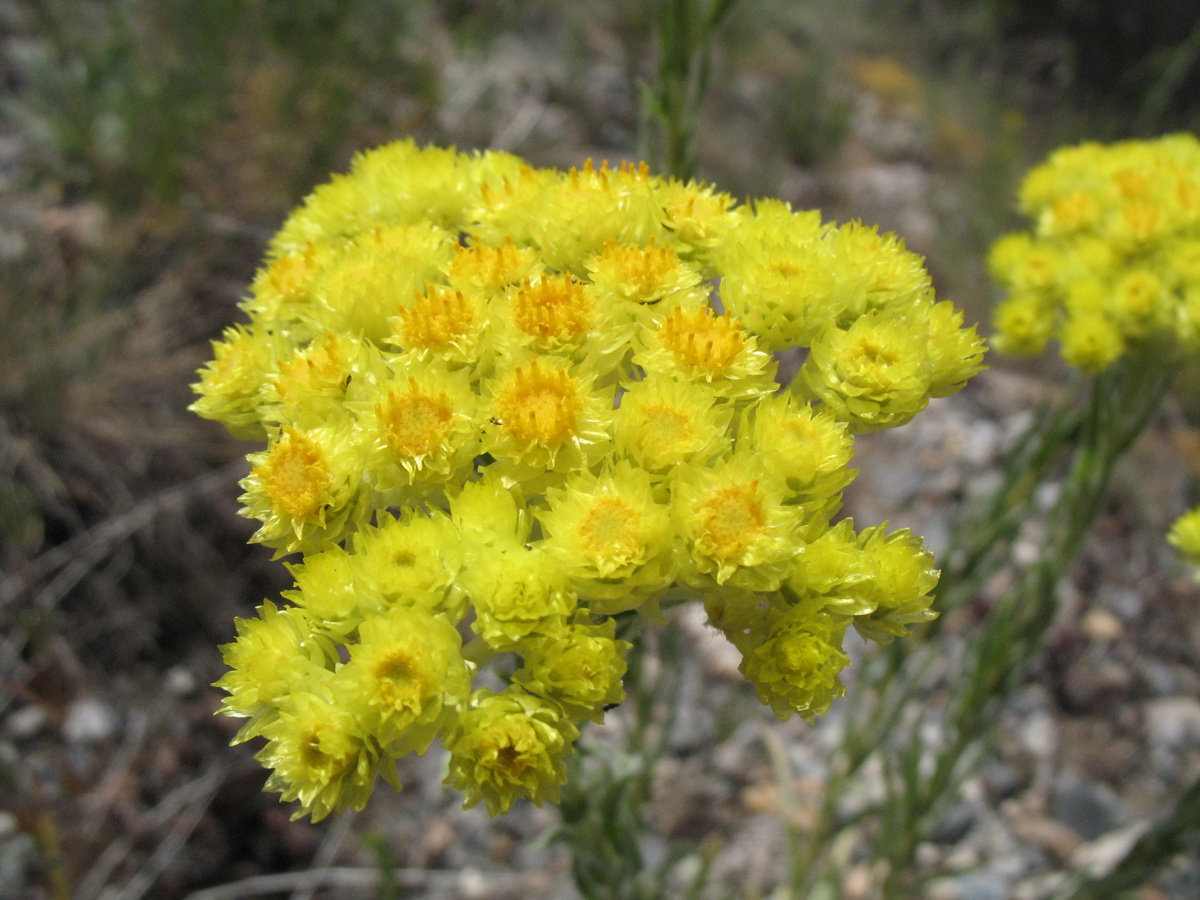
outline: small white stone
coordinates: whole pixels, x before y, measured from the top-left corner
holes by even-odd
[[[48,721],[48,717],[44,707],[34,704],[23,707],[12,714],[7,718],[6,730],[12,738],[19,740],[33,737],[43,729]]]
[[[1189,746],[1200,746],[1200,702],[1190,697],[1178,696],[1155,699],[1146,704],[1145,711],[1148,737],[1151,744],[1157,747],[1179,749]]]
[[[166,690],[175,696],[184,697],[193,694],[198,686],[195,676],[188,670],[180,665],[167,670],[164,681]]]
[[[62,727],[62,732],[67,741],[74,743],[90,743],[104,741],[111,737],[117,729],[117,717],[109,706],[93,698],[85,698],[71,704],[66,713]]]

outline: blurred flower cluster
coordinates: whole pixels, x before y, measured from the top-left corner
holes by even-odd
[[[1169,362],[1200,347],[1200,141],[1186,133],[1149,141],[1125,141],[1109,145],[1090,143],[1059,149],[1026,177],[1020,192],[1020,208],[1035,222],[1032,232],[1005,235],[992,247],[989,262],[993,276],[1009,293],[994,315],[996,349],[1028,356],[1039,354],[1051,339],[1058,340],[1064,360],[1089,375],[1101,372],[1127,353]]]
[[[1168,542],[1177,548],[1187,561],[1194,566],[1200,567],[1200,507],[1195,507],[1176,520],[1168,535]]]
[[[837,227],[774,200],[743,206],[707,185],[652,177],[643,166],[539,171],[504,153],[463,154],[401,141],[357,157],[350,172],[318,188],[282,227],[244,305],[250,322],[228,329],[196,385],[195,411],[265,445],[243,481],[243,514],[262,523],[253,539],[293,557],[294,589],[237,625],[237,639],[225,647],[224,712],[247,719],[237,739],[266,738],[258,759],[274,771],[267,785],[316,818],[365,803],[377,775],[398,788],[395,759],[441,741],[450,755],[447,782],[497,815],[519,797],[555,801],[581,724],[622,701],[629,616],[660,620],[662,606],[695,599],[743,655],[742,671],[779,717],[819,715],[840,695],[846,628],[885,643],[928,618],[937,573],[919,538],[906,531],[831,522],[850,480],[853,433],[900,425],[980,371],[983,344],[950,303],[936,302],[923,262],[893,237],[855,223]],[[808,351],[795,379],[777,381],[777,353],[796,346]]]

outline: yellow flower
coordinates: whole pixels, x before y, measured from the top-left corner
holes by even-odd
[[[287,697],[277,717],[262,729],[267,742],[255,758],[273,770],[264,789],[280,793],[284,801],[299,801],[300,807],[292,818],[308,814],[316,822],[332,813],[363,808],[368,800],[378,769],[378,757],[353,714],[314,684],[314,690],[297,690]]]
[[[381,596],[369,593],[357,582],[351,557],[342,546],[335,544],[325,549],[307,555],[298,563],[285,563],[295,582],[294,589],[283,592],[283,596],[303,609],[321,631],[341,637],[353,631],[366,615],[383,608],[384,602]]]
[[[911,317],[893,312],[868,313],[857,320],[847,329],[828,328],[812,346],[810,354],[801,371],[805,382],[832,415],[859,430],[893,427],[907,422],[927,405],[931,390],[931,367],[928,355],[928,315],[918,308]]]
[[[365,729],[390,757],[425,751],[457,705],[465,702],[470,692],[470,670],[462,655],[461,638],[453,625],[444,618],[419,609],[398,606],[362,622],[357,642],[348,646],[350,660],[336,674],[339,699],[344,708],[352,712]]]
[[[1194,565],[1200,565],[1200,507],[1190,510],[1172,525],[1167,539],[1170,544],[1175,547]]]
[[[927,350],[931,368],[930,375],[930,396],[935,397],[946,397],[960,390],[968,380],[982,371],[985,346],[974,325],[968,329],[963,328],[963,313],[946,300],[932,305],[929,312],[929,342]]]
[[[675,534],[668,507],[656,502],[650,476],[626,463],[618,464],[599,475],[586,472],[572,477],[562,488],[547,491],[548,508],[536,512],[545,536],[540,546],[563,563],[579,595],[594,602],[589,604],[593,613],[608,615],[640,606],[648,596],[671,585],[676,569],[673,548]]]
[[[741,671],[755,687],[761,702],[769,706],[782,721],[797,713],[807,719],[826,713],[834,700],[846,694],[838,675],[850,661],[841,648],[845,626],[828,614],[812,614],[800,607],[775,619],[764,641],[742,660]]]
[[[615,432],[617,448],[644,469],[657,473],[666,472],[683,463],[694,462],[701,463],[728,450],[730,443],[728,436],[732,413],[732,406],[719,404],[716,394],[705,385],[651,375],[630,385],[622,397],[616,417]]]
[[[681,260],[676,247],[670,244],[660,246],[653,240],[646,246],[622,244],[610,241],[603,246],[600,251],[588,259],[586,267],[594,291],[608,304],[617,308],[650,307],[661,302],[687,298],[701,289],[702,274],[693,266]]]
[[[536,545],[532,550],[517,547],[505,549],[481,548],[474,554],[472,562],[463,572],[462,581],[476,615],[471,627],[491,648],[502,652],[512,650],[529,638],[551,634],[561,630],[576,607],[576,597],[569,589],[566,571],[559,560]]]
[[[996,333],[992,340],[993,346],[1000,351],[1021,356],[1035,356],[1043,350],[1053,335],[1055,327],[1055,310],[1053,299],[1043,294],[1028,292],[1024,293],[1014,293],[1001,302],[994,312],[993,319]]]
[[[464,291],[449,287],[430,285],[424,293],[416,293],[414,302],[400,308],[398,315],[391,320],[392,333],[385,341],[419,357],[434,357],[456,367],[466,366],[478,371],[485,371],[490,361],[490,346],[486,340],[488,317],[485,296],[474,291]]]
[[[1110,301],[1106,310],[1125,336],[1133,338],[1145,337],[1151,332],[1161,328],[1169,319],[1171,311],[1169,305],[1173,299],[1167,292],[1162,280],[1153,272],[1142,269],[1132,269],[1122,274],[1111,287],[1109,294]]]
[[[767,639],[770,628],[778,614],[773,595],[723,587],[719,590],[705,592],[704,605],[708,623],[721,632],[729,642],[735,646],[744,658],[748,656]]]
[[[381,362],[378,350],[365,342],[328,332],[277,363],[275,373],[267,379],[260,396],[260,413],[265,421],[274,425],[284,424],[302,429],[316,427],[338,414],[347,396],[347,390],[354,379],[362,379]]]
[[[461,537],[463,548],[469,553],[485,548],[510,549],[523,546],[530,536],[531,521],[521,492],[497,477],[489,466],[480,480],[466,483],[457,494],[450,497],[450,509],[452,520]]]
[[[655,193],[662,210],[664,226],[677,244],[682,259],[702,259],[727,236],[737,223],[738,219],[734,209],[736,202],[731,195],[718,191],[710,185],[694,181],[683,182],[676,179],[655,183]]]
[[[908,626],[929,621],[937,617],[937,612],[931,609],[932,593],[938,582],[939,572],[935,569],[932,554],[924,548],[920,538],[904,528],[885,535],[886,523],[863,530],[859,536],[859,545],[875,566],[874,580],[858,588],[871,590],[876,608],[868,614],[855,616],[854,626],[864,636],[882,643],[890,643],[893,638],[907,634]]]
[[[461,714],[456,731],[445,741],[451,757],[447,783],[465,793],[464,808],[472,807],[482,801],[492,816],[508,811],[517,797],[527,797],[539,806],[546,801],[557,802],[561,785],[567,781],[565,757],[572,752],[579,730],[549,701],[510,688],[497,695],[483,688],[473,696],[471,708]]]
[[[1178,364],[1178,351],[1190,352],[1193,330],[1189,325],[1188,286],[1200,268],[1196,226],[1200,225],[1200,143],[1194,135],[1181,134],[1150,141],[1123,141],[1109,145],[1089,144],[1059,149],[1028,175],[1021,192],[1023,210],[1038,223],[1033,234],[1010,235],[993,246],[990,269],[994,278],[1014,292],[996,311],[997,349],[1026,354],[1040,352],[1048,336],[1057,336],[1066,362],[1094,375],[1127,353],[1154,357],[1167,365]]]
[[[1060,336],[1062,356],[1065,361],[1086,374],[1095,374],[1107,368],[1118,359],[1125,349],[1125,343],[1120,330],[1114,322],[1102,312],[1094,311],[1068,315]]]
[[[865,551],[850,519],[844,519],[804,546],[796,560],[796,564],[785,585],[785,591],[796,604],[807,608],[824,609],[842,616],[861,616],[873,613],[878,609],[880,598],[876,586],[878,564],[876,558]]]
[[[273,717],[280,703],[293,687],[323,673],[332,662],[333,652],[329,643],[312,632],[310,615],[304,610],[293,607],[281,609],[265,600],[256,618],[234,620],[238,635],[234,641],[221,647],[224,662],[231,669],[214,685],[228,692],[220,711],[230,716],[251,718],[234,741],[241,742],[260,733],[263,722]]]
[[[621,681],[627,669],[625,657],[632,646],[629,642],[615,639],[616,620],[608,619],[601,626],[574,625],[555,635],[534,641],[523,652],[524,664],[513,676],[513,683],[559,707],[566,716],[573,719],[589,719],[598,723],[603,720],[605,708],[623,701],[626,696]]]
[[[718,257],[723,273],[720,289],[722,303],[748,330],[760,338],[768,350],[777,351],[793,346],[807,346],[828,322],[838,318],[848,300],[839,282],[832,257],[822,239],[824,231],[818,212],[795,213],[781,201],[759,201],[752,216],[743,210],[739,227],[731,231]]]
[[[534,354],[552,354],[586,362],[590,369],[599,373],[618,373],[626,356],[632,324],[613,318],[609,304],[601,304],[592,286],[569,275],[541,275],[514,286],[502,301],[492,303],[501,324],[496,334],[496,348],[499,355],[510,359],[517,355]]]
[[[417,291],[437,274],[453,252],[454,238],[450,232],[432,225],[422,224],[370,229],[359,235],[354,242],[340,250],[329,263],[314,276],[311,291],[314,300],[308,314],[317,328],[345,334],[358,334],[378,343],[389,336],[389,322]]]
[[[690,560],[684,578],[699,585],[714,584],[760,591],[777,590],[787,575],[799,547],[799,516],[796,509],[784,505],[786,491],[782,479],[768,464],[740,454],[711,468],[683,467],[671,487],[676,523],[689,548]]]
[[[542,266],[537,254],[529,248],[516,246],[510,236],[504,242],[496,246],[483,244],[457,245],[451,258],[444,268],[450,287],[471,294],[491,296],[501,293],[507,288],[521,283],[540,274]]]
[[[529,224],[532,236],[548,268],[582,275],[585,260],[610,241],[627,244],[646,244],[653,238],[665,238],[662,209],[654,190],[656,183],[645,164],[622,163],[618,169],[610,169],[605,162],[597,169],[589,159],[581,169],[573,168],[546,183],[531,212],[535,212]]]
[[[226,648],[225,713],[247,719],[237,740],[261,735],[269,786],[315,818],[364,805],[377,775],[398,789],[396,758],[442,740],[450,757],[448,782],[498,815],[520,797],[556,801],[580,719],[602,720],[607,707],[621,702],[629,642],[616,639],[618,618],[633,612],[661,623],[660,603],[702,598],[710,620],[743,654],[745,671],[777,714],[817,715],[839,693],[840,641],[849,624],[882,641],[927,618],[936,571],[917,539],[828,523],[850,478],[851,430],[899,425],[933,397],[954,392],[981,367],[982,344],[951,304],[936,304],[923,261],[894,237],[856,223],[839,227],[770,199],[745,208],[707,184],[653,178],[645,165],[586,165],[566,172],[533,168],[507,153],[468,154],[402,141],[355,156],[349,172],[316,189],[275,235],[243,306],[250,323],[227,331],[198,377],[194,410],[266,445],[250,455],[241,512],[261,523],[252,540],[302,557],[290,563],[289,609],[265,605]],[[1071,239],[1049,249],[1023,237],[995,256],[1047,305],[1050,337],[1068,280],[1113,285],[1128,262],[1104,230],[1123,226],[1142,270],[1158,273],[1167,294],[1195,294],[1183,311],[1153,326],[1200,342],[1200,262],[1165,263],[1137,203],[1164,204],[1159,228],[1176,231],[1200,222],[1200,178],[1189,177],[1187,145],[1178,141],[1161,164],[1133,160],[1072,181],[1069,191],[1108,190],[1127,211],[1115,226],[1103,198],[1094,224],[1087,202],[1048,182],[1029,196],[1054,206],[1055,226]],[[779,384],[773,351],[809,346],[803,377]],[[495,658],[489,689],[472,691],[472,675]],[[1136,289],[1123,294],[1127,317],[1140,322]],[[1110,299],[1073,294],[1096,314]]]
[[[274,256],[258,273],[250,289],[250,295],[242,304],[242,308],[257,321],[277,327],[295,327],[311,311],[313,302],[312,289],[315,276],[329,264],[335,253],[333,245],[328,239],[322,238],[308,243],[299,249]]]
[[[366,526],[355,533],[350,558],[351,576],[357,590],[366,596],[379,598],[385,608],[402,606],[438,612],[457,623],[464,611],[463,596],[457,580],[463,564],[464,552],[456,529],[448,517],[441,513],[422,514],[409,508],[399,518],[380,510],[374,526]]]
[[[769,460],[772,470],[786,479],[791,494],[802,500],[830,497],[840,492],[854,477],[856,470],[848,468],[853,452],[853,439],[845,425],[827,412],[800,401],[790,394],[781,394],[762,401],[754,407],[749,424],[739,437],[739,446],[744,446],[750,454]]]
[[[239,513],[262,523],[250,540],[276,548],[279,554],[316,550],[325,542],[338,539],[355,523],[360,505],[359,484],[362,472],[362,451],[356,444],[349,421],[341,420],[306,432],[289,427],[262,452],[247,457],[254,468],[240,483],[246,492],[239,498],[244,505]]]
[[[829,232],[826,239],[836,262],[839,277],[847,279],[851,284],[862,283],[866,309],[899,308],[921,301],[932,293],[932,280],[921,256],[907,249],[902,239],[891,233],[880,234],[877,228],[854,221],[837,227]],[[847,298],[847,307],[854,312],[860,312]]]
[[[189,406],[189,410],[205,418],[221,422],[235,437],[260,440],[266,435],[259,410],[264,383],[284,349],[283,342],[270,332],[259,329],[248,329],[239,325],[225,329],[221,341],[212,342],[214,359],[197,372],[201,379],[191,388],[200,398]]]
[[[756,340],[727,312],[719,316],[708,306],[693,308],[680,305],[674,307],[658,318],[654,326],[643,330],[641,337],[642,349],[634,355],[633,361],[644,369],[648,376],[662,376],[709,385],[719,396],[735,399],[755,398],[771,394],[779,387],[773,378],[775,366],[770,354],[758,348]]]
[[[539,472],[577,470],[588,466],[602,453],[609,441],[612,416],[612,393],[594,389],[590,376],[573,374],[570,366],[551,357],[534,357],[501,373],[491,384],[487,404],[487,422],[483,436],[483,449],[515,471],[518,478],[528,478]]]
[[[458,481],[471,470],[473,458],[478,450],[477,398],[465,373],[448,371],[439,361],[404,358],[399,361],[393,373],[373,387],[374,403],[362,403],[364,439],[369,443],[365,464],[377,489],[383,491],[409,488],[414,485]]]
[[[290,217],[270,244],[273,251],[281,253],[300,249],[314,240],[351,237],[378,225],[405,225],[429,222],[456,231],[487,185],[497,185],[518,174],[524,163],[509,154],[490,152],[474,156],[458,155],[452,148],[418,147],[413,141],[405,139],[356,155],[350,173],[317,188]]]

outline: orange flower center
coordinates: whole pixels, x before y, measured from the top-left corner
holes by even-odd
[[[263,463],[253,471],[261,479],[266,493],[273,505],[295,519],[311,519],[330,502],[329,490],[333,479],[323,450],[317,443],[298,431],[288,428],[284,438],[271,449]]]
[[[408,459],[419,458],[434,452],[444,441],[452,425],[453,409],[445,393],[435,395],[423,393],[416,380],[410,378],[409,392],[391,391],[383,401],[376,405],[376,413],[383,427],[384,440],[397,456]]]
[[[496,415],[504,432],[518,443],[526,446],[557,447],[575,435],[582,406],[577,383],[565,369],[545,368],[535,359],[526,366],[518,367],[509,380],[498,392],[495,403]]]
[[[524,250],[517,248],[510,237],[505,244],[493,247],[484,245],[468,246],[459,245],[446,270],[448,276],[453,283],[466,283],[491,295],[517,280],[521,271],[525,268],[530,254]]]
[[[717,317],[709,306],[693,311],[686,311],[681,308],[675,309],[660,325],[658,335],[660,342],[683,367],[707,374],[721,374],[732,364],[745,347],[745,336],[739,324],[727,313]]]
[[[762,535],[766,528],[767,518],[758,490],[758,480],[745,484],[715,488],[699,509],[700,538],[709,553],[716,559],[729,560],[739,557]]]
[[[594,301],[588,289],[581,283],[566,275],[545,277],[527,282],[517,289],[512,299],[512,318],[518,329],[545,345],[576,340],[587,333],[592,324]]]
[[[639,533],[640,515],[625,499],[610,496],[597,499],[583,517],[577,529],[582,546],[594,562],[620,560],[627,560],[636,556],[643,550],[643,542]]]
[[[401,325],[399,335],[407,346],[421,348],[438,349],[477,331],[482,322],[475,303],[460,291],[444,287],[432,287],[411,306],[400,310]]]

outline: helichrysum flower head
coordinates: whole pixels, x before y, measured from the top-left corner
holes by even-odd
[[[648,471],[664,475],[683,463],[702,463],[729,450],[728,434],[734,407],[723,402],[709,386],[662,376],[650,375],[631,384],[622,397],[616,415],[615,434],[617,450]]]
[[[688,467],[671,486],[677,525],[689,554],[683,575],[690,581],[767,591],[777,589],[790,570],[801,543],[801,516],[797,509],[786,504],[786,487],[767,461],[740,454],[712,468]]]
[[[994,245],[988,262],[993,278],[1009,293],[994,315],[996,348],[1020,355],[1036,355],[1052,337],[1058,341],[1065,361],[1090,375],[1104,370],[1128,353],[1169,365],[1200,347],[1195,330],[1188,326],[1188,297],[1199,283],[1200,272],[1194,262],[1200,231],[1200,141],[1187,133],[1146,141],[1124,141],[1108,145],[1092,143],[1059,149],[1028,174],[1020,192],[1021,208],[1033,223],[1031,231],[1004,236]]]
[[[376,780],[379,757],[357,717],[331,696],[328,686],[313,683],[312,690],[297,688],[286,698],[277,717],[262,729],[267,742],[256,758],[273,770],[265,789],[279,792],[284,800],[299,800],[301,810],[308,812],[315,821],[335,812],[364,807]]]
[[[928,310],[922,306],[914,306],[903,312],[889,311],[871,312],[860,317],[847,328],[826,328],[814,344],[802,370],[805,383],[835,417],[860,431],[897,426],[908,421],[926,406],[933,391],[932,369],[929,352]]]
[[[751,454],[771,460],[773,472],[784,475],[791,495],[798,500],[825,499],[838,494],[852,479],[856,473],[849,465],[853,452],[853,440],[846,425],[823,409],[801,401],[789,394],[781,394],[762,401],[753,410],[752,420],[744,426],[739,440]]]
[[[622,462],[602,474],[581,473],[547,494],[548,508],[537,512],[544,536],[543,547],[562,562],[580,596],[591,601],[592,610],[609,615],[639,606],[646,598],[671,586],[677,569],[676,533],[667,504],[657,501],[649,473]]]
[[[456,623],[464,613],[464,598],[458,580],[464,559],[464,552],[457,529],[446,515],[436,511],[429,515],[410,510],[397,519],[387,512],[378,513],[375,526],[366,526],[355,534],[353,540],[354,553],[348,557],[353,579],[359,593],[374,598],[387,607],[401,606],[419,608],[445,615]]]
[[[244,489],[242,514],[258,520],[263,524],[250,540],[276,548],[281,554],[318,549],[324,544],[339,540],[351,526],[358,503],[363,455],[349,420],[345,419],[306,431],[287,427],[261,452],[248,457],[254,468],[241,484]]]
[[[938,615],[931,607],[938,576],[931,553],[925,549],[921,540],[906,529],[885,533],[885,524],[863,530],[859,537],[859,544],[874,568],[874,578],[860,585],[859,589],[874,606],[873,611],[855,617],[854,625],[861,634],[882,643],[906,634],[909,626],[929,621]]]
[[[573,625],[554,635],[531,642],[523,653],[524,665],[513,675],[513,681],[529,692],[552,702],[573,718],[586,718],[600,723],[606,706],[619,704],[626,697],[621,681],[626,670],[625,655],[632,646],[629,642],[614,639],[615,621],[609,618],[603,625]]]
[[[1200,507],[1191,510],[1177,520],[1172,526],[1168,535],[1168,542],[1178,549],[1193,566],[1200,566]]]
[[[447,782],[465,793],[465,806],[473,806],[483,801],[491,816],[507,811],[517,797],[527,797],[540,806],[545,801],[556,801],[567,776],[565,757],[571,753],[579,730],[555,703],[511,687],[496,695],[484,688],[472,698],[470,707],[460,715],[456,729],[446,740],[451,762]]]
[[[607,243],[587,261],[587,274],[593,289],[605,299],[620,316],[636,317],[644,310],[652,310],[660,304],[693,297],[700,288],[703,275],[696,267],[680,259],[676,247],[670,243],[660,246],[653,239],[648,245]]]
[[[575,611],[577,598],[570,591],[565,567],[559,560],[540,546],[529,548],[489,549],[479,551],[462,579],[476,616],[471,626],[490,647],[498,651],[514,650],[526,640],[558,632]]]
[[[346,708],[354,710],[368,733],[392,756],[425,751],[447,717],[470,693],[470,670],[462,656],[460,634],[447,618],[419,609],[397,605],[382,614],[366,619],[359,628],[357,642],[349,646],[349,661],[335,676],[341,684],[339,697]]]
[[[222,422],[235,437],[259,440],[266,435],[261,408],[263,402],[261,398],[269,374],[274,371],[278,357],[291,348],[275,333],[266,329],[250,329],[240,326],[233,326],[225,330],[221,341],[213,341],[214,359],[198,372],[200,379],[193,387],[199,398],[189,408],[199,415]]]
[[[634,355],[633,361],[649,375],[659,375],[709,386],[720,397],[746,399],[764,396],[773,392],[779,385],[773,380],[774,364],[769,354],[757,346],[756,339],[728,311],[718,316],[710,306],[693,307],[689,304],[675,306],[664,312],[642,335],[643,349]]]
[[[293,685],[305,682],[315,674],[323,674],[329,662],[332,646],[313,634],[308,611],[295,607],[280,609],[270,602],[264,602],[256,619],[236,619],[237,639],[222,648],[223,657],[230,670],[217,684],[228,692],[221,710],[230,715],[252,719],[240,737],[247,738],[258,731],[264,714],[270,717],[281,699],[290,693]]]
[[[381,491],[438,487],[461,479],[470,470],[479,445],[478,399],[465,372],[448,370],[439,360],[413,358],[395,366],[394,372],[374,385],[373,399],[361,403],[360,422],[367,444],[367,468],[377,489]]]
[[[818,715],[841,693],[842,637],[848,626],[884,642],[929,617],[935,572],[917,538],[830,522],[854,473],[852,432],[901,425],[934,398],[954,392],[981,368],[982,346],[954,306],[936,302],[923,262],[893,236],[765,199],[747,208],[706,184],[658,179],[642,165],[584,165],[566,172],[536,169],[505,153],[463,154],[404,141],[356,157],[349,172],[318,188],[283,224],[243,306],[250,322],[227,329],[196,384],[195,411],[263,444],[243,482],[243,514],[260,522],[254,539],[293,557],[287,607],[266,603],[226,647],[225,713],[247,719],[239,739],[266,739],[258,759],[274,770],[268,785],[315,818],[364,804],[377,775],[397,788],[395,758],[441,742],[450,755],[448,782],[497,815],[519,798],[555,801],[581,724],[621,702],[629,642],[616,639],[617,624],[635,614],[659,622],[661,605],[695,597],[743,655],[746,675],[777,714]],[[1076,248],[1030,255],[1030,240],[1012,240],[994,255],[1043,306],[1057,274],[1104,262],[1108,238],[1081,236],[1102,214],[1075,201],[1063,204],[1055,227],[1080,236]],[[1200,270],[1200,249],[1174,265],[1144,265],[1160,282],[1134,280],[1104,312],[1127,343],[1162,326],[1164,291]],[[1123,245],[1148,248],[1171,223],[1136,208],[1115,225]],[[781,384],[774,354],[794,346],[809,353],[801,379]],[[1026,344],[1045,341],[1038,317],[1018,311]],[[1106,346],[1090,330],[1074,342],[1097,359]],[[1200,336],[1199,289],[1192,316],[1175,331]],[[473,681],[498,656],[490,690]],[[1131,199],[1151,196],[1126,177]]]
[[[372,345],[360,339],[327,332],[285,358],[280,358],[260,394],[258,413],[262,420],[278,427],[314,428],[341,414],[353,381],[366,379],[379,367],[378,350]]]
[[[741,670],[755,687],[762,702],[770,706],[779,718],[786,719],[797,712],[807,718],[827,712],[832,701],[846,693],[838,674],[850,661],[841,648],[845,625],[827,613],[812,613],[799,607],[795,610],[778,615],[762,643],[745,656]]]

